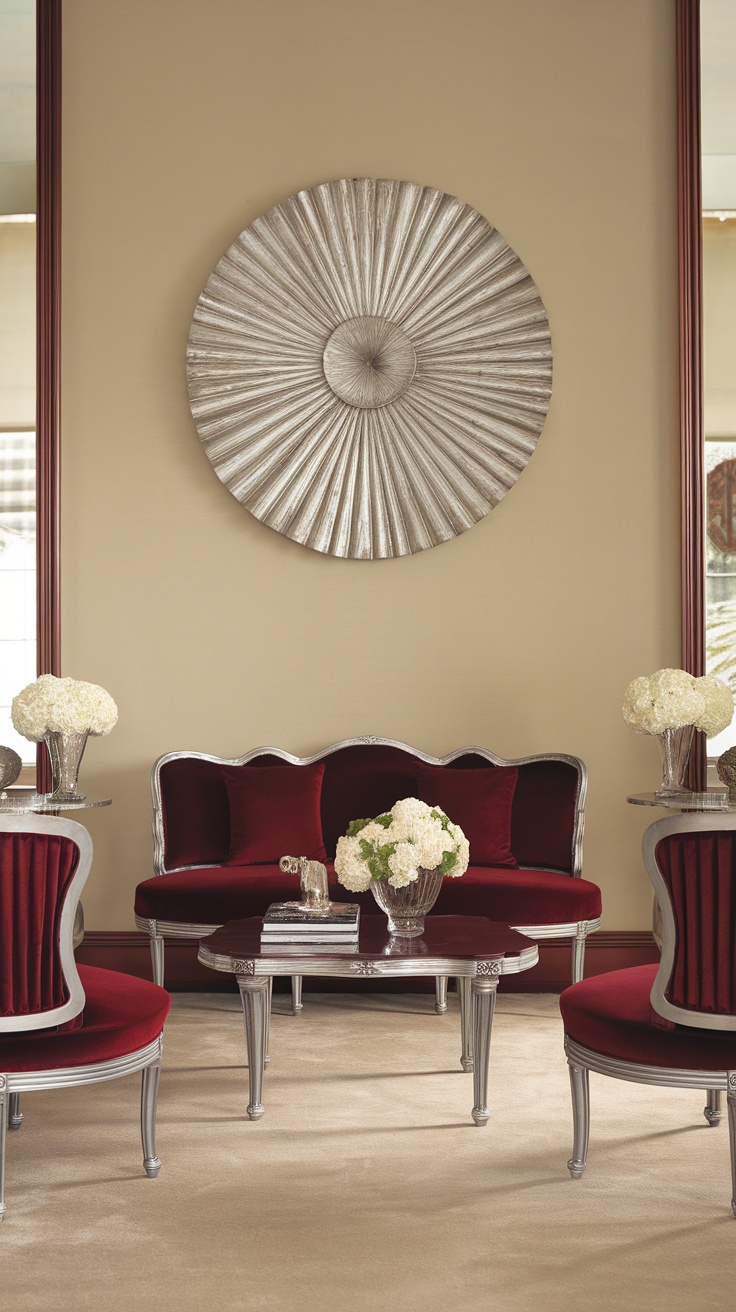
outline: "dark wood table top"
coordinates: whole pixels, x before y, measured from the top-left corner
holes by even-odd
[[[507,974],[530,968],[539,959],[536,943],[505,924],[471,916],[427,916],[423,936],[413,939],[397,938],[390,935],[384,915],[360,915],[358,949],[345,945],[335,945],[328,950],[310,942],[285,950],[279,945],[262,945],[261,940],[262,919],[258,917],[229,922],[199,942],[199,960],[212,968],[236,973],[301,974],[343,974],[362,973],[361,963],[372,963],[379,968],[365,973],[406,974],[452,973],[451,964],[464,974],[488,973]],[[494,963],[499,969],[476,970],[477,963]]]

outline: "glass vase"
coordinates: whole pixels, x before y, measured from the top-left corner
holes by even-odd
[[[662,765],[662,783],[655,796],[663,798],[670,797],[688,791],[684,781],[694,733],[694,725],[688,725],[675,729],[668,729],[656,736]]]
[[[371,887],[375,900],[387,916],[389,932],[397,938],[412,938],[421,936],[424,930],[424,918],[433,906],[439,894],[443,877],[439,871],[419,868],[417,880],[397,889],[383,879],[372,883]]]
[[[84,802],[87,796],[77,791],[78,774],[89,731],[75,733],[46,732],[44,739],[50,759],[52,775],[52,791],[47,795],[47,801],[63,803]]]

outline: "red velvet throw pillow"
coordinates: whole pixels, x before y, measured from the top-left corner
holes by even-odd
[[[495,767],[475,769],[457,769],[419,764],[416,773],[418,798],[431,805],[438,806],[463,830],[470,844],[470,865],[519,868],[511,848],[511,813],[519,771],[514,767]]]
[[[326,856],[322,835],[320,805],[324,763],[303,766],[289,765],[269,767],[224,766],[220,769],[227,789],[230,813],[230,845],[227,864],[262,864],[276,862],[284,855],[303,856],[316,860],[324,860]]]

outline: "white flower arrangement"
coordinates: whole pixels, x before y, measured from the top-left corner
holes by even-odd
[[[390,811],[372,819],[359,819],[351,822],[346,835],[338,840],[334,866],[339,882],[351,892],[367,891],[373,882],[384,881],[399,889],[417,880],[420,869],[437,870],[443,875],[455,878],[464,874],[469,865],[469,844],[462,830],[450,820],[440,808],[433,807],[415,798],[406,798],[397,802]]]
[[[636,677],[627,687],[622,708],[624,721],[638,733],[658,735],[670,729],[677,729],[691,725],[713,737],[727,727],[733,718],[734,706],[733,693],[726,683],[715,675],[707,675],[697,679],[683,670],[664,668],[649,676]]]
[[[48,732],[67,734],[87,732],[95,736],[108,735],[118,720],[118,710],[113,698],[99,685],[64,677],[60,678],[47,674],[40,677],[21,691],[12,701],[11,714],[13,726],[20,735],[32,741],[41,741]]]

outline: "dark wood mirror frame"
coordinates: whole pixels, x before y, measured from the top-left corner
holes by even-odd
[[[36,0],[37,79],[37,404],[37,672],[61,674],[60,652],[59,519],[60,465],[59,442],[60,400],[61,173],[61,0]],[[48,792],[51,782],[48,755],[40,743],[37,759],[37,789]]]
[[[676,0],[678,209],[680,353],[681,478],[682,527],[681,546],[681,656],[683,668],[699,678],[705,671],[705,628],[704,605],[705,575],[703,365],[702,231],[700,65],[700,0]],[[690,760],[690,786],[701,791],[706,785],[706,746],[704,734],[697,734]]]

